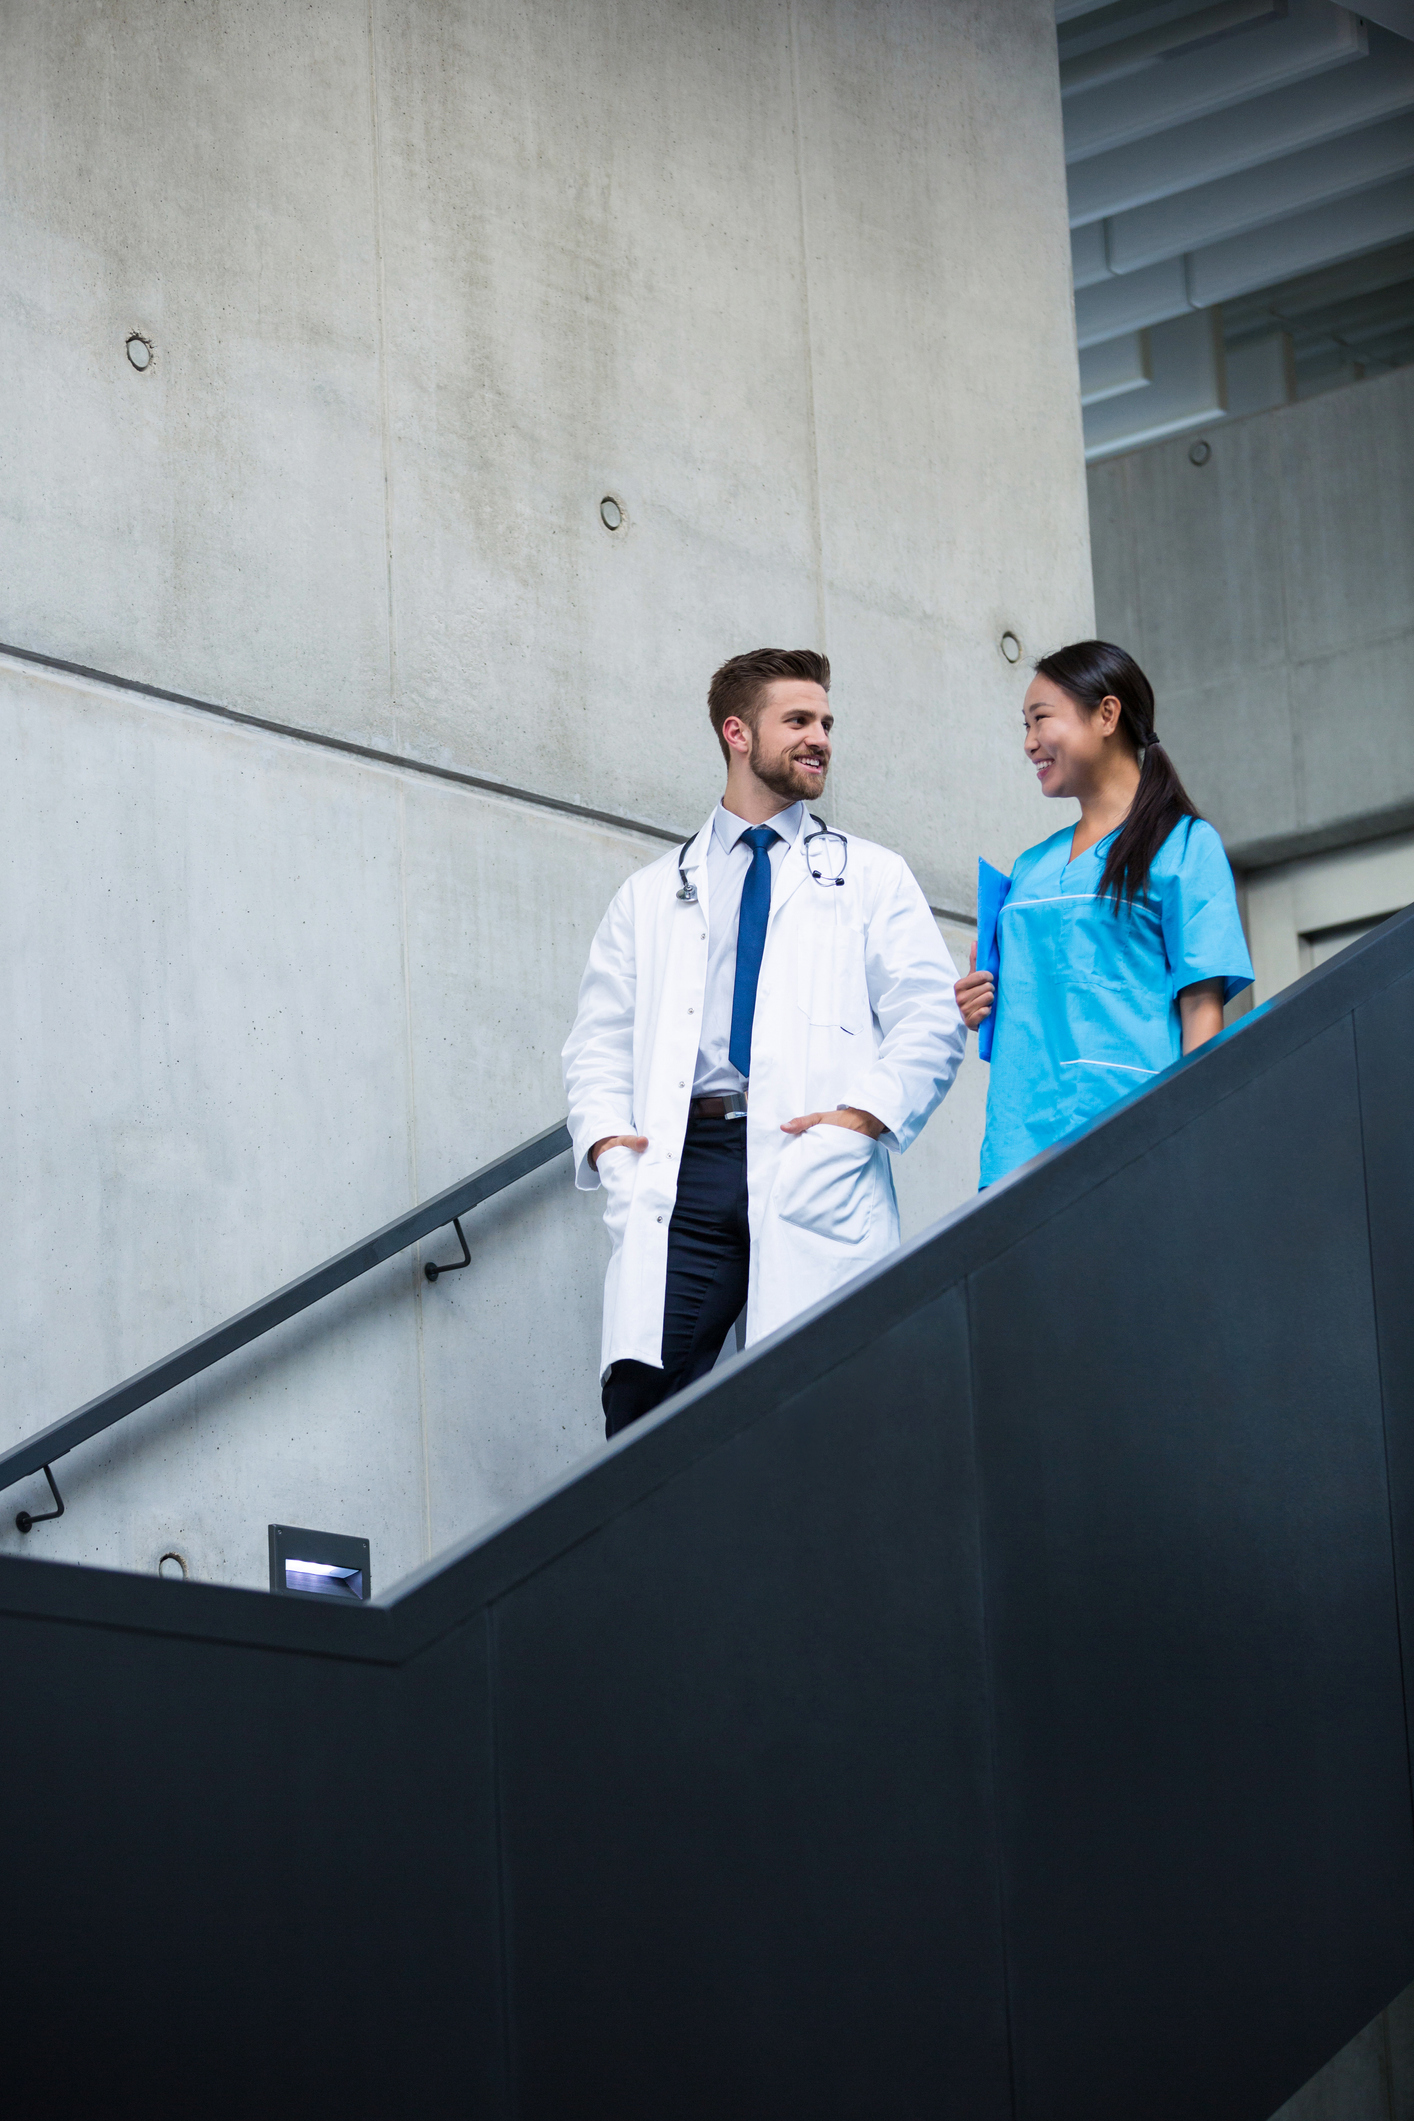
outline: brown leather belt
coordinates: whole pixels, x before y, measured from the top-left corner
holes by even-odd
[[[689,1103],[688,1114],[690,1120],[703,1120],[746,1119],[746,1098],[744,1094],[734,1092],[720,1095],[707,1095],[692,1098]]]

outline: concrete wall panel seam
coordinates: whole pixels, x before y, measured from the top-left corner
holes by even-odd
[[[417,1131],[417,1045],[414,1032],[407,879],[407,840],[405,789],[400,784],[398,792],[399,900],[400,964],[409,1093],[406,1108],[406,1131],[409,1196],[418,1198],[419,1161]],[[404,1263],[411,1278],[416,1341],[419,1420],[424,1519],[424,1559],[431,1559],[433,1531],[423,1298],[426,1285],[422,1270],[422,1244],[413,1247],[410,1260]]]
[[[797,0],[788,0],[787,19],[790,55],[796,184],[800,243],[800,273],[809,470],[811,484],[817,607],[818,648],[824,655],[829,653],[828,599],[825,566],[823,510],[814,369],[814,331],[810,295],[811,261],[805,174]]]
[[[374,241],[375,298],[377,322],[379,412],[382,459],[389,702],[394,745],[399,747],[397,621],[394,581],[394,481],[392,436],[388,381],[387,306],[384,261],[384,235],[376,0],[368,0],[367,23],[371,179]]]
[[[280,737],[397,770],[423,775],[482,793],[679,845],[685,835],[676,828],[626,816],[470,774],[432,761],[359,744],[351,740],[188,695],[1,641],[0,656],[106,687],[211,716]]]
[[[677,846],[696,829],[662,825],[593,808],[473,776],[439,764],[403,754],[383,752],[342,739],[108,673],[0,641],[0,655],[109,688],[208,715],[298,743],[306,743],[378,766],[425,776],[513,803],[527,803],[539,808]],[[975,909],[929,903],[936,919],[968,930],[976,927]]]

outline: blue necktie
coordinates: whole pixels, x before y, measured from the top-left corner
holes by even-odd
[[[770,906],[771,887],[770,846],[781,836],[764,824],[742,833],[739,841],[752,848],[752,861],[741,894],[729,1052],[730,1063],[747,1079],[750,1074],[752,1031],[758,982]]]

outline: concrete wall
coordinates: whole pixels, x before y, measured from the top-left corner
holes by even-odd
[[[1414,819],[1414,368],[1224,424],[1207,434],[1208,460],[1192,463],[1190,435],[1090,467],[1089,477],[1097,620],[1101,633],[1131,648],[1156,684],[1159,726],[1196,801],[1220,828],[1236,863],[1256,866],[1400,831]]]
[[[0,641],[268,717],[283,736],[5,662],[6,929],[19,1026],[6,1131],[5,1436],[24,1434],[556,1116],[558,1055],[591,925],[627,870],[700,821],[721,783],[702,700],[716,662],[760,641],[822,643],[836,660],[836,818],[904,849],[939,912],[967,915],[978,852],[1003,860],[1049,825],[1016,747],[1020,679],[997,645],[1011,628],[1028,654],[1090,628],[1090,586],[1052,15],[1044,0],[781,0],[781,5],[323,0],[295,10],[271,0],[58,0],[0,17],[7,220],[0,238],[0,346],[7,378],[7,467],[0,489]],[[594,1443],[600,1225],[553,1170],[481,1217],[476,1270],[428,1292],[407,1260],[67,1462],[71,1512],[25,1550],[146,1568],[176,1543],[200,1574],[259,1583],[269,1518],[370,1532],[382,1584]],[[899,1173],[915,1228],[972,1186],[982,1083],[968,1080]],[[141,374],[124,353],[135,331],[154,348]]]
[[[1243,879],[1244,914],[1255,974],[1252,998],[1258,1005],[1414,900],[1414,832],[1391,835],[1260,869]]]

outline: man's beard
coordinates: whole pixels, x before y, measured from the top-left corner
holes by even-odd
[[[819,798],[828,772],[828,760],[822,774],[808,774],[789,755],[779,755],[769,760],[763,756],[754,732],[749,763],[754,776],[774,793],[793,802]]]

